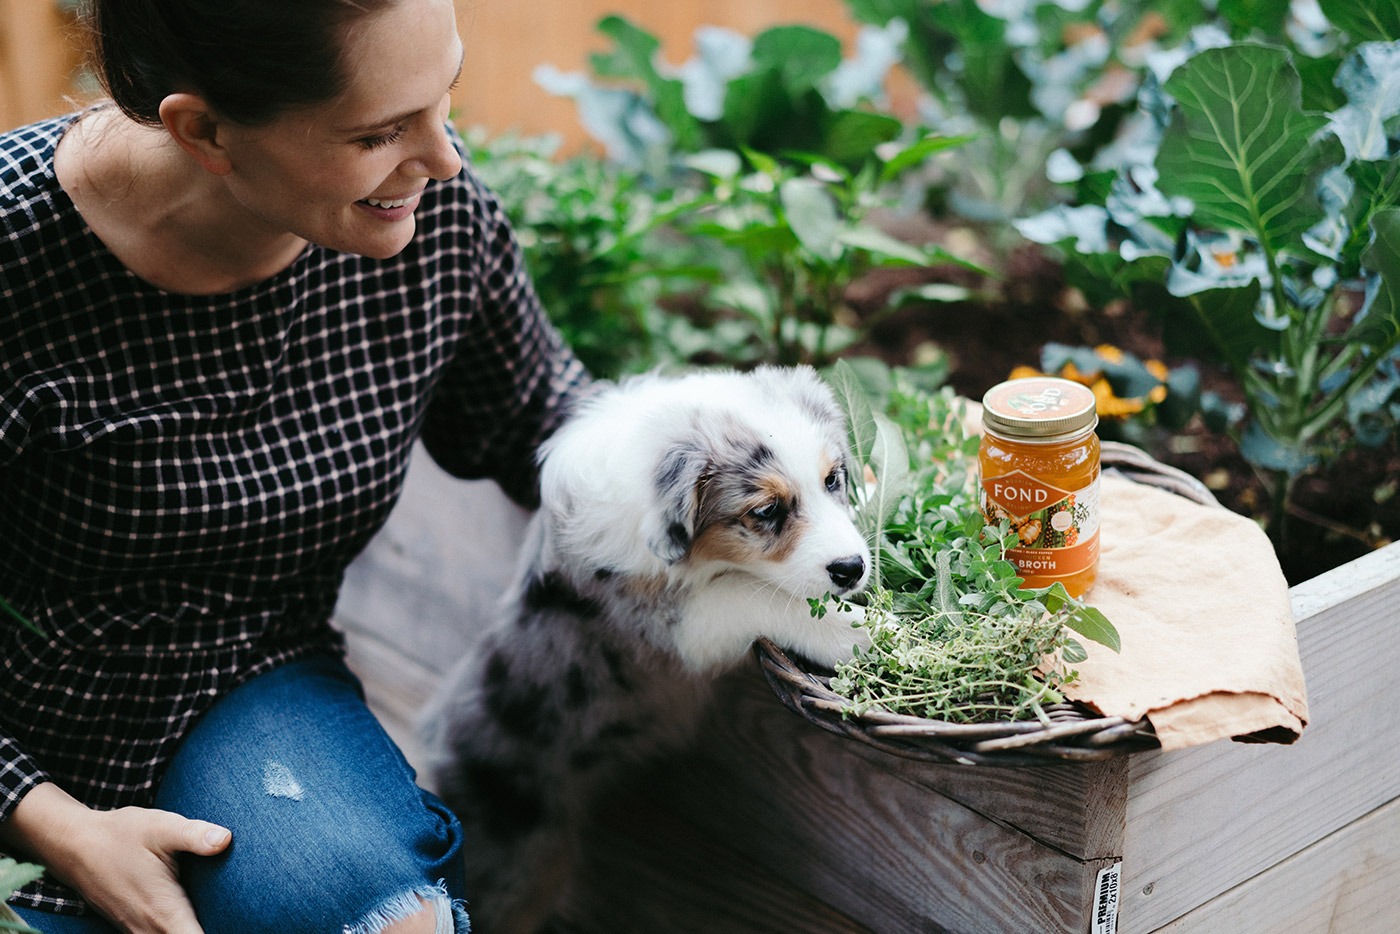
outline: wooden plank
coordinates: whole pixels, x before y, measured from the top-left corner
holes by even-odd
[[[1109,860],[1081,861],[889,770],[871,768],[848,740],[811,726],[776,703],[756,670],[745,670],[746,689],[730,677],[722,685],[728,697],[701,737],[700,748],[669,768],[657,785],[685,818],[800,890],[816,894],[839,911],[876,931],[964,931],[978,934],[1088,931],[1094,876]]]
[[[443,673],[468,652],[497,611],[498,603],[510,580],[529,513],[508,500],[493,481],[461,481],[443,472],[420,446],[415,448],[403,494],[386,524],[346,572],[335,614],[344,627],[378,633],[427,670]]]
[[[1029,768],[972,767],[923,763],[897,757],[853,741],[849,749],[867,762],[869,768],[882,770],[908,783],[929,789],[1080,860],[1121,858],[1129,782],[1127,757],[1084,763],[1056,763]]]
[[[1392,934],[1400,925],[1400,800],[1393,801],[1336,832],[1285,861],[1159,929],[1155,934],[1214,934],[1221,931],[1304,934]]]
[[[346,629],[347,665],[362,681],[369,707],[420,777],[420,784],[429,787],[428,775],[424,767],[427,761],[426,752],[416,733],[415,718],[439,680],[439,675],[404,654],[400,647],[364,630]]]
[[[1131,757],[1123,878],[1124,900],[1120,930],[1125,934],[1156,930],[1400,796],[1400,681],[1393,677],[1400,664],[1400,545],[1393,545],[1300,586],[1292,591],[1312,719],[1296,747],[1250,746],[1222,742],[1165,754],[1148,752]]]
[[[589,829],[578,865],[581,873],[575,894],[562,913],[562,929],[581,934],[613,934],[617,932],[665,932],[669,934],[770,934],[775,931],[796,931],[805,934],[872,934],[866,929],[698,830],[658,802],[644,777],[608,798]]]

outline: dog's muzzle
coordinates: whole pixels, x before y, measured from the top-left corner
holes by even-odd
[[[851,589],[857,585],[863,577],[865,572],[865,561],[861,555],[851,555],[832,561],[826,566],[826,570],[832,582],[843,592]]]

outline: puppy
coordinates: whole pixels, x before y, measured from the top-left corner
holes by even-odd
[[[592,395],[542,449],[542,505],[529,526],[517,581],[506,599],[506,611],[473,654],[448,677],[425,719],[437,790],[465,825],[469,910],[481,934],[519,934],[537,930],[551,914],[564,887],[573,835],[591,797],[616,769],[684,743],[703,711],[714,677],[739,663],[760,635],[824,664],[836,663],[865,641],[849,613],[830,609],[820,620],[811,614],[808,598],[851,595],[866,584],[871,556],[848,508],[846,427],[830,391],[811,369],[764,368],[750,374],[711,372],[677,378],[637,377]]]

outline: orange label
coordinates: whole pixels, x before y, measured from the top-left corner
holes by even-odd
[[[1077,491],[1066,491],[1042,482],[1022,471],[982,480],[981,505],[987,523],[994,526],[1007,519],[1020,544],[1008,550],[1007,556],[1023,576],[1054,578],[1067,577],[1089,569],[1097,559],[1099,544],[1099,480]]]

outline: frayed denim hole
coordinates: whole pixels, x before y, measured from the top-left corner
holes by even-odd
[[[394,895],[372,910],[362,919],[354,924],[348,924],[343,927],[343,934],[379,934],[390,924],[410,917],[424,910],[425,905],[431,905],[434,911],[436,924],[435,934],[469,934],[470,923],[462,901],[451,898],[442,881],[435,886],[424,886]]]

